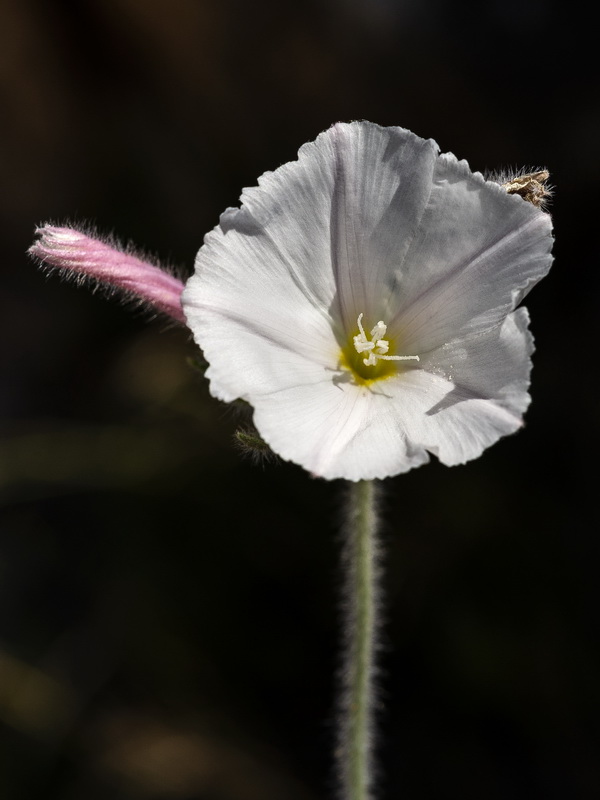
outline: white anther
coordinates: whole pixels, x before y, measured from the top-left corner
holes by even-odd
[[[385,335],[387,328],[383,321],[379,321],[374,327],[371,332],[371,337],[374,342],[378,342]]]
[[[370,351],[374,349],[375,345],[373,342],[365,341],[367,340],[362,340],[360,335],[354,336],[354,344],[357,352],[361,353],[366,351]]]
[[[387,327],[383,321],[379,321],[373,328],[370,333],[371,341],[368,339],[362,324],[363,313],[360,313],[357,320],[359,330],[359,334],[353,337],[354,346],[358,353],[369,352],[368,357],[363,359],[363,363],[367,366],[373,366],[377,364],[378,360],[413,360],[420,361],[419,356],[394,356],[386,355],[389,350],[389,341],[382,338],[386,333]]]

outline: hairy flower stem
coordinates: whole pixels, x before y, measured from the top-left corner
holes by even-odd
[[[378,569],[377,518],[375,505],[377,488],[373,481],[361,481],[350,485],[347,527],[347,537],[343,554],[345,573],[345,583],[343,607],[345,620],[340,729],[337,753],[341,787],[340,800],[371,800],[372,768],[375,639],[377,631],[378,591],[377,585]]]

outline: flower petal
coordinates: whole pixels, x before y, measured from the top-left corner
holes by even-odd
[[[328,145],[335,168],[335,181],[331,202],[331,257],[338,294],[337,299],[338,313],[345,324],[346,334],[355,329],[358,314],[364,312],[368,320],[389,319],[392,293],[397,284],[398,271],[418,229],[427,205],[432,186],[432,176],[439,149],[434,140],[425,140],[404,129],[396,127],[383,128],[369,123],[337,124],[324,135],[322,145]]]
[[[299,464],[317,476],[328,479],[343,478],[354,481],[381,478],[407,471],[428,461],[429,457],[422,446],[413,446],[407,437],[401,421],[397,419],[387,397],[379,392],[353,383],[335,383],[330,379],[317,385],[297,385],[269,395],[263,395],[255,399],[254,423],[264,439],[281,457]]]
[[[201,284],[188,282],[185,310],[188,323],[210,366],[206,372],[212,394],[227,403],[240,397],[254,404],[257,397],[301,384],[311,385],[325,381],[329,382],[338,365],[339,349],[330,325],[314,308],[307,304],[294,306],[293,297],[283,305],[280,298],[269,293],[246,287],[246,295],[234,291],[221,293],[214,287],[207,297]],[[278,304],[270,308],[269,302]]]
[[[437,159],[428,206],[422,217],[419,230],[403,263],[395,293],[398,303],[396,316],[390,323],[390,329],[399,339],[407,352],[425,353],[455,338],[486,331],[499,323],[512,311],[534,284],[547,273],[551,265],[552,229],[550,216],[516,195],[510,195],[498,184],[486,181],[477,173],[471,173],[465,161],[458,162],[452,154],[444,154]]]
[[[506,317],[502,325],[489,332],[441,348],[420,362],[421,369],[408,371],[401,376],[402,390],[394,393],[393,400],[398,416],[402,417],[409,439],[420,443],[447,465],[460,464],[479,456],[483,450],[503,436],[515,432],[522,424],[522,415],[531,401],[528,392],[531,365],[530,356],[533,351],[533,339],[528,329],[529,315],[524,307]]]
[[[207,373],[213,394],[227,401],[241,397],[253,402],[253,393],[286,386],[286,375],[294,383],[292,364],[300,363],[293,355],[317,365],[322,373],[326,367],[336,369],[339,353],[329,314],[335,290],[330,254],[329,231],[330,199],[333,181],[331,166],[316,143],[303,146],[300,159],[260,178],[259,187],[243,190],[241,209],[229,209],[221,216],[220,225],[207,235],[196,260],[196,273],[188,281],[182,300],[188,324],[211,366]]]

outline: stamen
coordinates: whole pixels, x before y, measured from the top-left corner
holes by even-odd
[[[378,360],[396,360],[400,361],[407,360],[413,360],[420,361],[419,356],[403,356],[387,355],[389,348],[389,341],[382,338],[388,329],[384,322],[380,320],[373,328],[370,333],[371,341],[368,339],[362,324],[363,313],[360,313],[357,320],[358,327],[360,332],[353,339],[355,348],[358,353],[368,352],[368,357],[363,359],[363,363],[367,366],[373,366],[377,364]]]

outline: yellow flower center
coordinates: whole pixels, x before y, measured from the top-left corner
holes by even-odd
[[[387,325],[381,319],[367,335],[362,324],[363,313],[359,313],[357,321],[358,332],[352,338],[352,344],[342,349],[342,365],[352,371],[356,379],[362,383],[369,383],[389,377],[397,372],[397,362],[406,361],[419,361],[419,356],[415,355],[408,356],[390,355],[390,350],[394,349],[392,340],[386,337]]]

